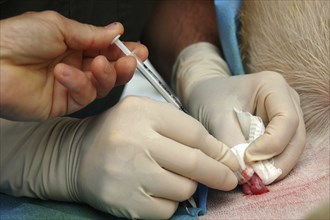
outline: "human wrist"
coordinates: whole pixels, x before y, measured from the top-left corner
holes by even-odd
[[[1,135],[2,139],[1,146],[1,173],[0,190],[11,195],[22,196],[35,197],[43,199],[51,199],[63,201],[80,201],[76,180],[77,174],[79,168],[81,145],[80,143],[88,126],[87,120],[82,120],[67,118],[57,118],[40,123],[32,122],[18,122],[3,120],[1,122]],[[23,169],[28,166],[30,169]]]
[[[206,42],[200,42],[191,45],[187,47],[179,54],[173,67],[172,82],[172,86],[180,98],[181,99],[186,99],[185,96],[189,94],[195,83],[214,77],[227,77],[230,75],[228,67],[224,60],[221,58],[220,51],[216,46],[210,43]]]

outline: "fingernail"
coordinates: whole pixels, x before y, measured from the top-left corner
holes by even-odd
[[[67,68],[63,67],[62,72],[62,76],[65,77],[70,77],[71,75],[71,71]]]
[[[106,26],[104,27],[107,29],[113,28],[114,27],[118,25],[120,23],[116,22],[112,22],[114,23],[109,24]]]

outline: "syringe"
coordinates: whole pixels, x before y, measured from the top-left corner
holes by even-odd
[[[137,68],[141,73],[151,84],[163,97],[167,102],[171,103],[179,109],[187,113],[183,106],[179,100],[171,90],[165,85],[162,82],[154,72],[150,69],[133,53],[119,40],[120,34],[113,39],[112,43],[115,43],[126,56],[132,56],[136,58],[137,64]]]
[[[171,103],[179,109],[186,113],[188,113],[179,100],[171,90],[165,85],[162,82],[154,72],[150,69],[133,53],[119,40],[120,34],[113,39],[112,43],[115,43],[123,53],[127,56],[132,56],[136,58],[137,64],[137,68],[141,73],[151,84],[163,97],[167,102]],[[192,198],[188,200],[183,202],[182,203],[182,204],[188,214],[192,216],[191,212],[189,211],[187,203],[193,204],[195,203],[193,199]]]

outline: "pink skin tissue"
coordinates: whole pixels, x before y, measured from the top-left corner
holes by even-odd
[[[265,186],[271,184],[275,180],[282,174],[282,170],[275,167],[271,158],[270,160],[256,161],[255,163],[248,165],[245,163],[244,158],[245,152],[249,145],[253,141],[260,136],[265,132],[265,128],[262,120],[260,117],[254,116],[248,112],[244,112],[238,109],[234,108],[241,130],[246,140],[246,143],[239,144],[231,148],[231,150],[237,158],[240,165],[240,169],[235,173],[238,179],[239,183],[243,188],[243,193],[246,195],[258,195],[269,192],[268,188]]]
[[[255,173],[254,173],[249,181],[243,184],[242,186],[242,190],[245,195],[257,195],[269,192],[268,188],[265,186],[259,176]]]

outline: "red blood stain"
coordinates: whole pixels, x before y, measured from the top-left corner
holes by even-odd
[[[247,183],[243,184],[243,190],[242,190],[245,195],[257,195],[269,192],[268,188],[262,183],[262,181],[259,176],[255,173],[254,173],[250,180]]]

